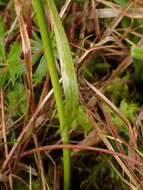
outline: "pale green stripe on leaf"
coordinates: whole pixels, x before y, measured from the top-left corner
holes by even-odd
[[[61,67],[61,72],[62,76],[64,93],[65,97],[65,115],[68,125],[73,120],[76,115],[77,111],[78,101],[79,96],[78,93],[78,88],[77,81],[72,58],[71,53],[68,42],[62,23],[55,5],[53,0],[47,0],[47,1],[49,8],[52,22],[53,28],[55,34],[56,40],[59,56]]]

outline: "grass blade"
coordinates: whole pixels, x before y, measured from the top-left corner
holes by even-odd
[[[47,2],[50,12],[53,28],[55,34],[57,46],[58,51],[59,55],[61,70],[65,100],[65,105],[64,109],[65,113],[65,123],[66,121],[64,128],[62,132],[62,137],[64,145],[69,143],[69,137],[68,133],[69,127],[70,127],[72,122],[76,116],[78,109],[77,110],[78,102],[78,96],[79,98],[78,92],[78,88],[77,81],[72,58],[71,53],[66,35],[61,21],[57,10],[53,0],[47,0]],[[70,160],[70,150],[63,149],[64,163],[64,190],[69,190],[70,188],[70,175],[71,171]]]
[[[64,107],[63,103],[60,86],[59,84],[57,72],[56,70],[54,57],[52,47],[45,17],[44,13],[44,9],[42,3],[42,1],[38,0],[34,0],[33,3],[34,7],[36,11],[41,34],[44,47],[45,51],[45,55],[48,62],[49,73],[50,73],[52,83],[56,101],[59,118],[60,123],[62,140],[64,144],[68,144],[69,142],[69,135],[68,130],[70,125],[72,121],[76,115],[78,102],[78,89],[77,82],[71,55],[70,51],[64,30],[54,3],[55,2],[50,2],[51,7],[50,7],[53,18],[55,29],[54,29],[56,37],[57,45],[60,57],[61,66],[63,83],[64,88],[65,100],[66,104]],[[64,174],[64,188],[65,190],[69,190],[70,188],[70,175],[71,171],[70,160],[70,150],[66,149],[63,150]],[[59,29],[58,27],[57,25],[59,25]],[[70,115],[71,117],[68,116]]]
[[[60,61],[62,78],[63,82],[64,93],[65,97],[65,101],[66,105],[65,106],[65,110],[66,124],[69,125],[75,117],[77,113],[78,99],[78,88],[77,81],[72,58],[71,53],[68,42],[62,23],[55,5],[53,0],[47,0],[47,1],[49,8],[53,26],[53,29],[55,34],[57,45],[59,56]],[[69,116],[70,114],[70,118]]]

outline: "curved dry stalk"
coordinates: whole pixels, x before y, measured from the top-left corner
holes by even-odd
[[[117,152],[111,151],[106,149],[94,147],[90,147],[81,145],[73,145],[69,144],[65,145],[61,144],[63,145],[51,145],[35,148],[31,150],[23,152],[20,156],[20,157],[24,157],[28,155],[30,155],[36,152],[47,151],[57,149],[80,149],[90,151],[94,151],[103,153],[108,154],[109,154],[121,157],[121,158],[125,159],[130,162],[138,166],[139,166],[143,167],[143,163],[136,160],[130,157]],[[17,156],[13,156],[14,159]]]

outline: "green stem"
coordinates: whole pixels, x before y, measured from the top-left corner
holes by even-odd
[[[64,106],[62,96],[62,92],[60,87],[59,80],[55,64],[55,60],[54,57],[48,29],[47,24],[47,20],[46,22],[45,15],[43,5],[41,0],[33,0],[33,5],[35,9],[39,26],[42,39],[45,53],[46,58],[48,63],[48,67],[50,75],[53,88],[55,97],[56,103],[59,119],[61,129],[61,133],[63,144],[69,144],[69,137],[68,130],[65,125],[65,119]],[[64,169],[64,190],[69,190],[70,188],[70,176],[71,172],[70,159],[70,150],[68,149],[64,149],[63,151]]]
[[[68,149],[63,149],[63,157],[64,173],[64,190],[70,190],[70,187],[71,183],[70,184],[71,176],[71,151]],[[68,129],[66,128],[65,127],[62,131],[62,138],[63,144],[70,144]]]
[[[37,18],[40,30],[41,35],[44,48],[45,55],[48,63],[48,67],[51,79],[51,80],[53,87],[55,97],[56,101],[57,108],[60,121],[60,123],[63,127],[64,125],[64,108],[63,104],[61,88],[60,87],[59,80],[55,64],[55,59],[53,53],[52,47],[50,39],[50,36],[48,31],[47,22],[45,19],[44,9],[42,4],[41,0],[33,0],[33,4],[37,15]]]

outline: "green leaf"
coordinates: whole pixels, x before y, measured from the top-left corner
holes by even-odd
[[[79,107],[76,119],[75,127],[80,126],[83,128],[85,134],[86,134],[92,129],[92,125],[89,121],[88,115],[87,114],[83,106],[79,106]]]
[[[121,99],[125,99],[127,98],[129,93],[129,89],[127,83],[123,82],[129,80],[130,78],[128,77],[130,77],[127,73],[126,76],[122,77],[123,78],[116,77],[110,84],[107,89],[108,94],[109,94],[112,101],[116,104],[118,104],[120,100]]]
[[[27,99],[26,95],[24,95],[25,93],[25,88],[23,84],[21,83],[16,83],[14,88],[9,91],[7,95],[8,102],[9,108],[11,111],[12,116],[18,116],[22,114],[25,114],[26,113],[26,109]]]
[[[62,6],[65,1],[66,0],[55,0],[56,7],[58,7],[58,8]]]
[[[122,5],[124,5],[128,3],[128,0],[114,0],[115,3]]]
[[[43,49],[42,42],[38,40],[30,40],[32,45],[32,53],[36,53],[35,52]]]
[[[0,77],[0,88],[3,88],[5,84],[8,79],[8,75],[9,77],[8,72],[5,72],[1,74]]]
[[[0,0],[0,6],[3,6],[7,4],[9,2],[7,0],[3,1],[4,0]]]
[[[137,113],[138,109],[138,105],[134,103],[130,103],[125,100],[122,100],[120,104],[119,108],[122,113],[124,113],[124,114],[132,123],[135,122],[135,113]],[[117,116],[113,114],[113,120],[117,127],[118,126],[121,130],[125,131],[127,128],[121,128],[124,126],[124,122]]]
[[[32,186],[34,190],[40,190],[40,186],[39,181],[35,181],[37,180],[33,181],[35,180],[32,181]]]
[[[138,59],[134,59],[133,62],[134,67],[133,80],[137,81],[135,82],[140,82],[141,83],[143,79],[143,61]]]
[[[5,3],[1,1],[0,2],[0,6],[4,5]]]
[[[1,16],[0,17],[0,38],[4,38],[5,32],[5,26]]]
[[[0,61],[4,61],[5,59],[5,45],[3,40],[1,38],[0,41]]]
[[[75,117],[77,113],[78,99],[79,98],[77,81],[72,58],[71,53],[66,35],[60,18],[53,0],[47,0],[52,20],[53,28],[55,34],[59,56],[61,68],[61,72],[62,76],[63,84],[65,99],[65,117],[67,125],[68,126],[72,121]],[[70,118],[69,116],[70,114]]]
[[[33,79],[35,83],[39,83],[43,78],[46,74],[46,69],[47,71],[46,66],[47,64],[44,56],[42,56],[42,57],[39,64],[37,69],[33,76]]]
[[[133,58],[143,60],[143,48],[142,47],[132,46],[131,49],[131,55]]]
[[[73,0],[74,2],[79,3],[83,3],[87,0]]]
[[[21,48],[21,44],[15,42],[12,47],[8,55],[7,62],[7,63],[9,67],[10,78],[13,86],[14,86],[17,76],[19,76],[20,72],[19,69],[19,65],[18,61],[20,56]]]
[[[5,55],[6,57],[5,52],[5,45],[4,41],[5,31],[5,26],[3,21],[2,20],[2,19],[0,15],[0,61],[5,60]]]
[[[120,111],[124,113],[127,118],[132,122],[134,122],[135,118],[134,114],[138,111],[138,107],[137,104],[133,103],[129,103],[124,100],[122,100],[120,106]]]

